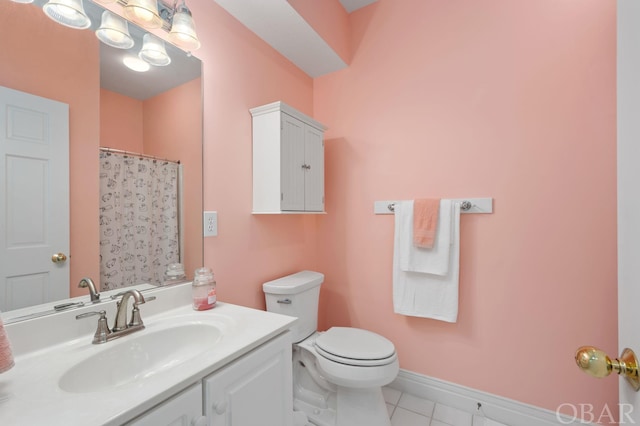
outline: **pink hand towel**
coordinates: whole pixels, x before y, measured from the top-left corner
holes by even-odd
[[[14,366],[14,361],[9,340],[5,330],[1,318],[0,321],[0,373],[5,372],[10,369]]]
[[[437,228],[440,199],[414,199],[413,236],[413,245],[420,248],[433,248]]]

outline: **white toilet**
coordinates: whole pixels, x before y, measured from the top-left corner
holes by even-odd
[[[303,271],[262,284],[268,311],[298,317],[291,330],[293,337],[293,381],[295,420],[297,425],[307,425],[303,412],[312,424],[319,426],[390,426],[389,416],[380,388],[394,380],[400,370],[393,342],[375,333],[361,329],[345,327],[333,327],[325,332],[317,332],[317,317],[320,286],[324,279],[324,274],[311,271]]]

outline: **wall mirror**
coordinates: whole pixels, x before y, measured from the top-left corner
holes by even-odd
[[[179,161],[182,167],[181,260],[189,277],[203,263],[202,222],[202,102],[201,63],[199,59],[167,43],[165,47],[171,60],[170,65],[153,67],[146,73],[135,72],[123,66],[122,58],[126,51],[107,46],[98,40],[93,31],[99,27],[103,10],[99,5],[85,0],[85,10],[93,25],[84,30],[66,28],[48,18],[42,10],[43,0],[37,0],[30,5],[9,1],[0,2],[0,51],[4,52],[0,66],[0,86],[69,104],[69,186],[70,226],[69,281],[63,285],[68,291],[64,298],[80,296],[89,300],[87,290],[76,288],[80,279],[88,274],[99,286],[100,278],[100,230],[99,158],[102,147],[160,158]],[[0,310],[5,320],[35,309],[29,304],[14,304],[16,309],[8,308],[6,301],[10,298],[5,289],[0,289]],[[145,31],[129,23],[129,31],[136,40],[133,48],[129,49],[129,55],[137,56]],[[35,298],[47,312],[60,301],[43,294]],[[153,208],[155,200],[148,200],[148,207]],[[6,236],[0,231],[0,239]]]

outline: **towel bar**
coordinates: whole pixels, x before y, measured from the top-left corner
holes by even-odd
[[[493,213],[493,198],[469,198],[467,199],[452,199],[452,201],[460,204],[461,209],[461,213]],[[393,214],[396,201],[390,200],[392,201],[374,201],[374,214]]]
[[[470,210],[473,205],[472,204],[472,203],[467,200],[465,200],[460,203],[461,212],[462,211],[466,211]],[[387,207],[391,212],[395,212],[395,203],[390,203]]]

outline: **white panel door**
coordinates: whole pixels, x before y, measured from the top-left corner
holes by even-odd
[[[638,306],[640,298],[640,115],[640,25],[640,3],[636,0],[618,0],[618,65],[617,69],[618,89],[617,99],[618,117],[618,299],[619,354],[624,348],[630,348],[640,355],[640,333],[638,326],[640,322],[640,310]],[[640,424],[640,393],[634,391],[625,380],[620,379],[619,391],[621,424]]]
[[[0,310],[9,310],[69,297],[69,260],[54,263],[51,256],[55,253],[69,254],[69,132],[68,105],[0,86],[0,213]]]
[[[305,168],[305,149],[304,142],[305,124],[298,120],[282,113],[281,160],[281,210],[292,211],[301,211],[305,210],[305,194],[304,190]]]
[[[324,211],[324,150],[323,133],[312,127],[306,125],[305,132],[305,162],[307,166],[305,172],[305,211]]]

